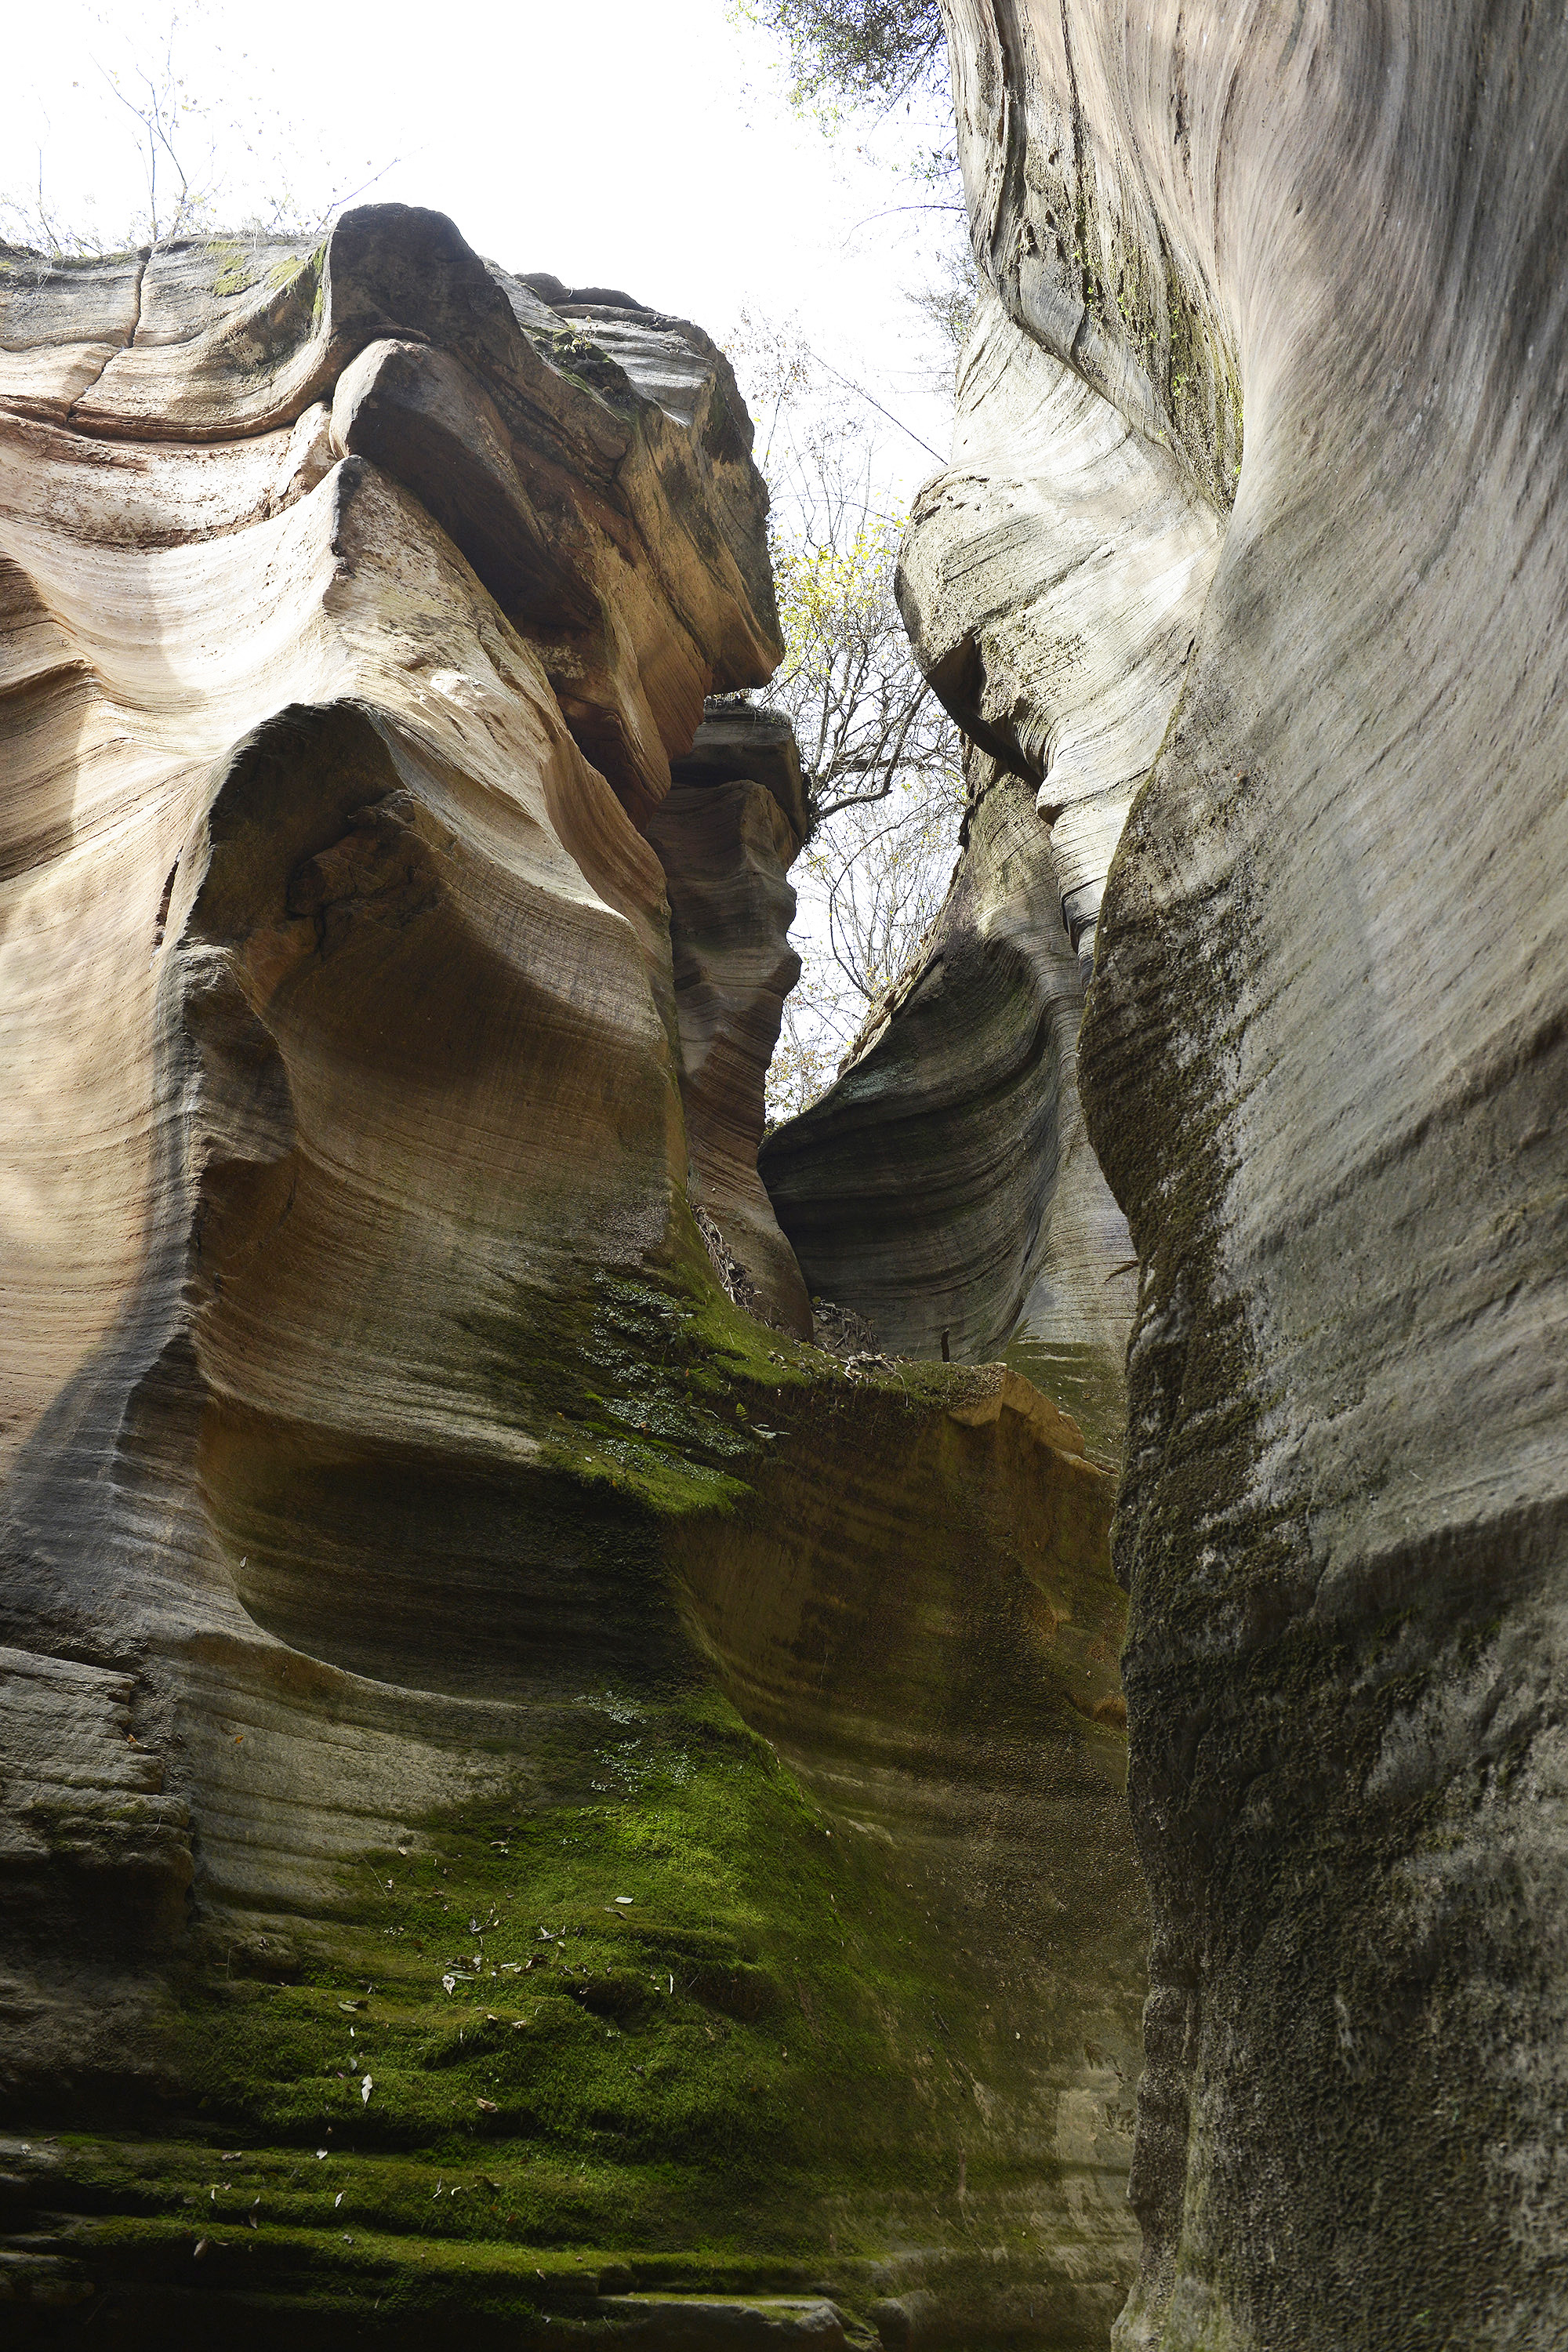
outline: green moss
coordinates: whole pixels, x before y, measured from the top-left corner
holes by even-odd
[[[1005,1360],[1076,1419],[1090,1454],[1114,1466],[1120,1464],[1124,1441],[1126,1416],[1126,1381],[1121,1362],[1112,1349],[1089,1344],[1014,1339],[1006,1348]],[[1135,1292],[1135,1278],[1129,1273],[1124,1285],[1130,1297]]]
[[[543,1301],[521,1288],[485,1315],[465,1318],[465,1328],[483,1340],[494,1401],[507,1420],[543,1441],[545,1465],[579,1487],[597,1490],[666,1519],[729,1507],[749,1491],[749,1475],[767,1463],[790,1400],[844,1384],[843,1370],[833,1359],[769,1330],[732,1305],[717,1283],[689,1211],[681,1204],[668,1270],[620,1276],[600,1272],[580,1297]]]
[[[546,1777],[590,1776],[590,1801],[497,1801],[422,1822],[406,1844],[343,1866],[338,1895],[283,1982],[248,1973],[216,1929],[181,1999],[170,2056],[179,2098],[152,2142],[132,2135],[63,2139],[51,2156],[48,2198],[73,2211],[72,2247],[153,2301],[160,2279],[188,2281],[195,2242],[291,2308],[429,2309],[526,2315],[592,2287],[776,2293],[819,2282],[827,2246],[844,2294],[888,2252],[889,2218],[910,2196],[941,2212],[966,2147],[969,2196],[983,2200],[1014,2179],[1020,2150],[977,2127],[973,2086],[1005,2067],[1047,2063],[1048,2034],[1020,1976],[1018,2006],[1004,2011],[996,1979],[938,1925],[884,1846],[826,1813],[715,1692],[650,1703],[605,1692],[583,1701]],[[965,2259],[960,2212],[948,2255]]]
[[[238,296],[258,282],[261,273],[256,267],[253,254],[243,245],[235,241],[215,241],[206,247],[210,257],[220,265],[214,281],[214,292],[220,297]]]
[[[967,1501],[1003,1441],[933,1412],[977,1377],[940,1363],[868,1378],[753,1323],[724,1297],[690,1218],[681,1216],[664,1266],[594,1279],[574,1297],[516,1284],[468,1323],[498,1423],[538,1444],[507,1503],[494,1553],[593,1618],[593,1645],[563,1645],[489,1758],[494,1797],[411,1823],[400,1843],[348,1861],[282,1922],[199,1915],[168,2036],[169,2103],[154,2147],[129,2137],[74,2142],[48,2181],[51,2210],[73,2213],[73,2242],[157,2313],[158,2280],[188,2282],[197,2232],[289,2329],[391,2314],[420,2341],[441,2311],[515,2332],[591,2282],[732,2292],[800,2288],[830,2276],[840,2298],[873,2300],[872,2267],[910,2244],[926,2266],[973,2263],[1049,2196],[1067,2210],[1034,2118],[1082,2029],[1125,2051],[1136,2006],[1136,1931],[1104,1901],[1079,1905],[1068,1881],[1112,1799],[1094,1757],[1117,1736],[1082,1719],[1083,1643],[1100,1622],[1074,1587],[1068,1631],[1034,1671],[1035,1573],[1056,1535],[998,1575],[1017,1617],[963,1680],[943,1648],[951,1592],[973,1586]],[[889,1616],[868,1618],[864,1654],[899,1737],[928,1726],[920,1770],[975,1780],[976,1818],[1028,1823],[1043,1741],[1071,1783],[1077,1835],[1042,1913],[1011,1858],[1016,1825],[979,1868],[909,1789],[889,1808],[923,1826],[894,1842],[867,1786],[868,1825],[826,1809],[723,1696],[696,1598],[710,1539],[743,1569],[783,1520],[815,1563],[817,1517],[826,1547],[849,1496],[859,1512],[854,1559],[888,1553]],[[311,1517],[329,1557],[342,1499],[327,1479]],[[1092,1548],[1074,1518],[1062,1573],[1092,1583]],[[463,1490],[441,1489],[441,1540],[461,1552]],[[425,1506],[409,1485],[394,1500],[416,1551]],[[788,1626],[754,1628],[757,1661],[784,1656]],[[438,1595],[419,1592],[419,1629],[436,1654]],[[812,1657],[805,1705],[819,1706],[828,1661]],[[928,1497],[931,1538],[910,1537],[914,1492]],[[1079,1510],[1070,1478],[1051,1507]],[[342,1638],[346,1578],[328,1632]],[[840,1605],[826,1572],[818,1613]]]
[[[218,1976],[189,1992],[178,2070],[207,2120],[231,2137],[352,2155],[379,2227],[473,2235],[494,2226],[485,2202],[432,2205],[431,2167],[483,2164],[503,2182],[511,2233],[531,2244],[761,2245],[780,2255],[812,2243],[810,2216],[830,2189],[908,2187],[947,2158],[939,2116],[962,2095],[962,2074],[947,2067],[945,2101],[927,2085],[933,2031],[982,2063],[975,2000],[866,1842],[835,1829],[773,1753],[710,1691],[658,1706],[605,1696],[596,1705],[591,1785],[603,1801],[521,1813],[505,1804],[425,1823],[416,1848],[370,1856],[344,1879],[341,1911],[292,1984]],[[289,2214],[315,2219],[324,2187],[310,2175]],[[412,2177],[376,2160],[400,2149],[422,2151]]]

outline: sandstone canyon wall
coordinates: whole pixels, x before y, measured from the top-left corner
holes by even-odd
[[[969,732],[1039,803],[1035,885],[1093,961],[1078,1072],[1091,1139],[1138,1257],[1116,1562],[1132,1600],[1126,1672],[1134,1821],[1153,1906],[1152,1979],[1133,2180],[1145,2257],[1117,2343],[1173,2352],[1555,2345],[1565,2339],[1564,2021],[1564,1212],[1568,299],[1568,28],[1529,0],[946,0],[963,167],[984,291],[963,366],[953,465],[920,499],[902,561],[902,598],[928,675]],[[950,1068],[956,1029],[921,1047],[919,989],[906,1004],[898,1109]],[[879,1079],[870,1056],[813,1116],[829,1141],[866,1109]],[[831,1192],[821,1152],[788,1173],[797,1196]]]
[[[853,1305],[890,1345],[933,1355],[944,1329],[954,1354],[981,1360],[1001,1349],[1068,1398],[1107,1454],[1119,1454],[1126,1412],[1123,1365],[1131,1312],[1133,1247],[1084,1131],[1076,1079],[1077,1043],[1105,877],[1131,800],[1158,750],[1192,647],[1220,547],[1220,516],[1177,464],[1079,374],[1020,330],[985,285],[958,372],[952,465],[917,498],[900,566],[899,595],[921,663],[970,743],[963,860],[919,974],[825,1099],[769,1140],[763,1156],[768,1188],[812,1287]]]
[[[0,269],[0,1019],[4,1031],[4,1515],[0,1526],[0,2294],[17,2342],[552,2344],[1103,2343],[1137,2258],[1125,2193],[1146,1927],[1124,1804],[1120,1591],[1109,1571],[1110,1480],[1070,1419],[1004,1369],[839,1362],[816,1349],[801,1273],[756,1176],[763,1072],[791,972],[787,865],[805,823],[788,742],[703,701],[763,682],[780,653],[750,426],[725,362],[700,331],[619,293],[493,268],[437,214],[378,205],[345,215],[321,249],[208,241],[63,269],[12,253]]]
[[[1130,1236],[1088,1142],[1076,1087],[1077,1037],[1085,997],[1079,963],[1059,913],[1047,839],[1022,781],[972,747],[963,853],[926,951],[837,1081],[816,1104],[768,1136],[760,1160],[773,1204],[814,1292],[853,1307],[884,1344],[911,1357],[984,1360],[1001,1351],[1071,1410],[1098,1456],[1118,1459],[1126,1414],[1122,1369],[1131,1296]]]

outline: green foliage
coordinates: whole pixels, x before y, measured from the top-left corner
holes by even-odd
[[[793,93],[797,104],[833,122],[839,100],[855,105],[894,103],[945,70],[946,37],[937,0],[746,0],[741,11],[784,43],[790,58]]]
[[[885,596],[887,576],[898,551],[898,519],[865,511],[854,520],[841,543],[787,542],[777,550],[774,567],[780,617],[786,643],[785,674],[831,660],[847,632],[875,625]]]

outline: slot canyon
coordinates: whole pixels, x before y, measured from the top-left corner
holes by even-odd
[[[1546,2352],[1568,2340],[1568,1738],[1563,1730],[1568,1025],[1568,18],[1531,0],[943,0],[960,163],[980,291],[959,365],[953,447],[909,514],[897,597],[921,671],[964,737],[962,853],[929,938],[817,1101],[770,1128],[763,1083],[797,970],[792,873],[815,824],[795,736],[767,698],[784,651],[752,419],[710,334],[626,292],[486,260],[441,211],[366,201],[309,240],[188,236],[87,261],[0,249],[0,1077],[5,1088],[0,1371],[0,2308],[17,2345],[592,2347],[592,2352]]]

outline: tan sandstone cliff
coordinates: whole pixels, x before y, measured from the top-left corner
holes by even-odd
[[[0,268],[0,1075],[4,1081],[4,1507],[0,1525],[0,2292],[24,2341],[536,2344],[900,2343],[985,2329],[1043,2345],[1103,2343],[1136,2255],[1125,2190],[1144,1927],[1121,1795],[1121,1595],[1108,1571],[1110,1483],[1069,1421],[1014,1374],[821,1355],[796,1265],[755,1174],[763,1075],[789,971],[787,864],[801,830],[786,747],[703,714],[704,698],[763,682],[779,653],[749,419],[709,339],[624,295],[493,268],[439,215],[382,205],[347,214],[320,249],[196,242],[76,268],[10,253]]]

